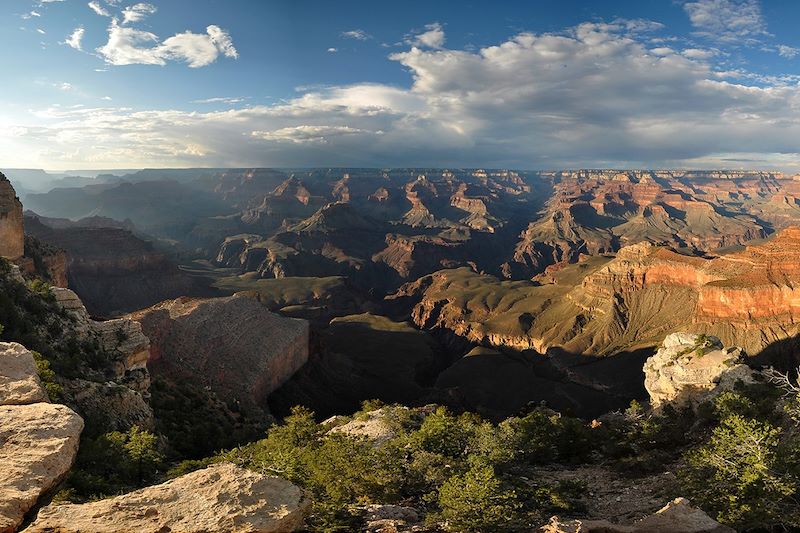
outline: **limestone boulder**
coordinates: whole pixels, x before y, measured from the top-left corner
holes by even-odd
[[[67,406],[40,402],[27,405],[0,405],[0,533],[15,531],[28,511],[34,506],[41,495],[49,490],[63,478],[71,467],[77,453],[80,435],[83,428],[83,420]]]
[[[47,395],[38,376],[36,364],[32,354],[23,346],[17,343],[9,343],[1,342],[0,347],[0,405],[21,405],[48,401]]]
[[[754,381],[754,371],[742,362],[744,353],[738,347],[724,347],[717,337],[687,333],[673,333],[666,337],[656,354],[647,359],[644,366],[645,380],[645,387],[650,396],[651,404],[655,408],[659,408],[668,403],[679,408],[694,407],[725,390],[731,390],[738,380],[749,383]]]
[[[36,519],[25,531],[29,533],[59,532],[128,533],[161,533],[167,531],[179,531],[183,533],[220,532],[277,533],[301,530],[310,502],[301,489],[284,479],[262,475],[228,463],[221,463],[180,477],[164,483],[112,498],[84,504],[49,505],[40,510]]]
[[[404,407],[384,407],[359,416],[352,420],[344,424],[333,427],[328,433],[334,434],[338,433],[358,437],[366,437],[374,446],[379,446],[397,436],[397,431],[391,422],[392,412],[399,409],[408,410]]]

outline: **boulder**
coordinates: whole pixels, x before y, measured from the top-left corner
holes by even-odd
[[[32,354],[23,346],[17,343],[9,343],[1,342],[0,347],[0,405],[21,405],[48,401],[48,397],[38,376],[36,364]]]
[[[540,533],[735,533],[734,529],[718,523],[697,507],[692,506],[689,501],[684,498],[676,498],[654,514],[646,517],[631,525],[624,525],[614,524],[606,520],[568,520],[563,522],[556,517],[551,518],[549,523],[539,529]]]
[[[694,407],[726,390],[731,390],[738,380],[747,383],[753,382],[754,371],[741,362],[743,355],[742,349],[735,347],[725,348],[717,337],[687,333],[674,333],[667,336],[656,354],[647,359],[644,366],[645,386],[650,396],[651,404],[654,408],[659,408],[668,403],[679,408]]]
[[[0,533],[15,531],[28,511],[35,505],[40,496],[59,482],[72,466],[78,449],[79,439],[83,426],[83,420],[67,406],[47,403],[35,403],[28,405],[0,405],[0,479]]]
[[[397,432],[389,420],[392,411],[398,409],[408,409],[404,407],[385,407],[371,411],[352,420],[346,423],[332,428],[329,433],[333,434],[338,433],[359,437],[365,437],[375,446],[379,446],[397,436]]]
[[[84,504],[50,505],[40,510],[36,519],[25,531],[29,533],[59,532],[128,533],[161,533],[169,531],[196,533],[218,531],[249,533],[274,533],[295,531],[301,528],[310,503],[301,489],[284,479],[262,475],[228,463],[221,463],[185,475],[164,483],[112,498]]]
[[[364,514],[365,526],[364,530],[368,533],[403,533],[431,531],[423,528],[420,524],[421,520],[420,513],[414,508],[396,505],[376,504],[366,506],[363,510]]]

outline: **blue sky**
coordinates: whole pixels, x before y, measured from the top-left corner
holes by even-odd
[[[611,2],[545,1],[496,2],[415,2],[187,0],[6,0],[0,4],[3,82],[0,86],[0,167],[32,167],[52,169],[220,166],[464,166],[531,168],[586,167],[743,167],[800,170],[800,36],[795,29],[800,18],[800,3],[747,0],[719,0]]]

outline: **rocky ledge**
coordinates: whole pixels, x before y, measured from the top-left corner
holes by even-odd
[[[40,510],[37,518],[25,531],[29,533],[59,532],[64,533],[92,532],[97,533],[160,533],[177,530],[184,533],[219,532],[224,531],[240,533],[283,533],[301,529],[310,502],[300,488],[281,478],[264,476],[228,463],[221,463],[157,485],[112,498],[84,504],[50,505]]]
[[[14,343],[0,343],[0,473],[0,533],[9,533],[15,531],[28,511],[35,505],[40,496],[56,485],[70,469],[77,453],[79,439],[83,426],[82,418],[66,406],[47,403],[47,395],[36,373],[36,365],[32,354],[21,345]]]

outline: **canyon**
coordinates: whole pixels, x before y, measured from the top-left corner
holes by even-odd
[[[301,404],[321,420],[358,412],[368,399],[405,405],[410,416],[427,416],[436,405],[477,414],[494,423],[542,409],[596,421],[627,410],[634,399],[658,411],[697,407],[714,399],[697,391],[733,390],[732,382],[751,383],[751,369],[768,364],[785,371],[799,366],[800,305],[800,178],[769,172],[596,170],[535,171],[412,168],[408,169],[222,169],[146,170],[91,184],[26,194],[26,213],[9,181],[5,179],[2,255],[11,261],[1,285],[9,303],[0,314],[0,339],[19,342],[45,359],[55,374],[59,401],[81,420],[81,449],[90,450],[111,432],[152,431],[168,456],[200,462],[220,450],[248,446]],[[166,483],[100,503],[43,507],[30,530],[65,529],[67,522],[101,512],[111,529],[136,522],[108,511],[125,502],[159,501],[174,490]],[[382,435],[386,443],[398,437],[396,422],[374,421],[392,409],[357,416],[330,435]],[[28,360],[28,379],[17,380],[11,394],[41,404]],[[299,516],[309,512],[305,498],[283,485],[277,492],[291,494]],[[184,502],[165,510],[162,524],[180,523]],[[66,460],[66,471],[96,468],[79,455]],[[213,469],[197,476],[200,484],[217,475]],[[648,514],[665,504],[649,502]],[[47,482],[58,485],[64,473]]]

